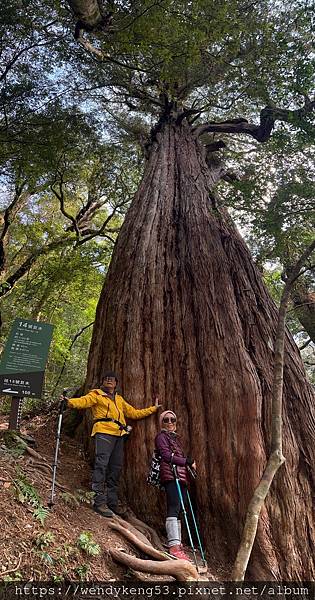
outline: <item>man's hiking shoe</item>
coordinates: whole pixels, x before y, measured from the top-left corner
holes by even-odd
[[[186,560],[188,561],[190,560],[188,556],[186,555],[184,551],[180,545],[174,545],[169,548],[169,554],[178,559]]]
[[[127,513],[127,509],[125,509],[119,506],[113,507],[111,505],[110,509],[114,514],[123,518],[125,517]]]
[[[114,516],[114,514],[112,510],[108,508],[106,504],[101,504],[103,505],[94,505],[93,510],[94,508],[94,511],[101,515],[105,517],[110,518]]]

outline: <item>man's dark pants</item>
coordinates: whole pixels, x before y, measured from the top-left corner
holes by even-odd
[[[110,508],[116,509],[118,501],[118,491],[119,479],[123,464],[124,442],[124,436],[121,437],[100,433],[95,434],[95,460],[94,469],[92,477],[92,490],[95,492],[94,503],[96,507],[106,503]]]

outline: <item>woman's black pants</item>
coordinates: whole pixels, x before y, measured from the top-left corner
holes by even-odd
[[[178,518],[182,508],[179,495],[176,480],[171,480],[173,481],[164,482],[163,485],[165,489],[166,493],[167,505],[167,517],[176,517]],[[179,481],[184,504],[186,503],[187,495],[187,486],[183,483]]]

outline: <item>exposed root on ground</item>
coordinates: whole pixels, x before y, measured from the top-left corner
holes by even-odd
[[[158,575],[168,575],[173,577],[179,581],[198,581],[199,576],[195,567],[188,561],[176,559],[176,560],[155,561],[151,560],[142,560],[119,550],[110,550],[110,554],[114,560],[136,571]]]
[[[127,514],[128,522],[135,527],[138,531],[142,532],[155,547],[162,551],[164,550],[163,545],[157,533],[153,528],[146,524],[142,521],[129,512]]]
[[[52,473],[47,473],[46,469],[44,470],[42,465],[30,462],[24,467],[24,470],[27,474],[32,476],[33,479],[34,477],[34,473],[40,472],[40,481],[35,475],[36,482],[39,482],[44,479],[45,481],[51,485],[51,477],[47,476]],[[55,486],[59,488],[60,490],[65,491],[69,491],[69,488],[68,488],[61,484],[57,481],[55,481]]]
[[[27,445],[26,444],[25,450],[28,454],[35,458],[36,458],[41,462],[42,462],[48,466],[50,466],[49,465],[46,459],[40,454],[32,448],[31,448]],[[21,440],[22,442],[24,441],[22,440]],[[20,439],[22,438],[17,438]]]
[[[124,521],[124,526],[116,522],[112,522],[109,526],[112,529],[117,531],[130,542],[138,548],[139,550],[147,555],[160,561],[164,561],[169,560],[167,556],[158,550],[157,551],[147,539],[141,534],[141,540],[138,531],[138,535],[127,529]],[[145,542],[143,541],[143,537],[147,541]]]
[[[138,540],[143,543],[149,546],[152,546],[151,541],[140,531],[135,527],[128,522],[130,521],[128,521],[116,516],[113,522],[120,525],[123,529],[123,530],[127,530],[137,537]]]

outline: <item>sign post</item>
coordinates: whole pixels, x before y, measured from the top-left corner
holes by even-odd
[[[19,428],[22,410],[22,405],[23,397],[12,397],[10,414],[9,419],[9,425],[8,429],[11,430],[18,430]]]
[[[14,322],[1,358],[0,369],[0,393],[12,396],[11,410],[9,424],[9,429],[18,429],[21,415],[22,401],[24,397],[41,397],[44,380],[44,376],[48,353],[52,337],[53,325],[46,323],[21,318],[17,318]]]

